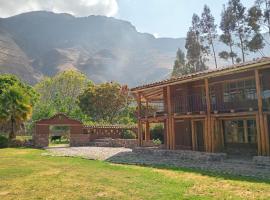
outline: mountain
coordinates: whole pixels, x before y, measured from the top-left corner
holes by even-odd
[[[176,39],[170,38],[156,38],[150,34],[138,32],[134,26],[129,22],[113,18],[102,16],[76,17],[68,14],[56,14],[51,12],[41,11],[36,11],[22,14],[7,18],[0,18],[0,73],[13,73],[30,83],[35,83],[44,76],[50,76],[60,71],[67,69],[76,69],[85,73],[88,77],[96,82],[110,81],[115,80],[128,85],[132,86],[165,78],[169,76],[174,60],[177,48],[184,49],[185,38],[180,38]],[[217,44],[218,51],[222,51],[225,47],[222,43]],[[259,55],[251,55],[255,57]],[[227,63],[222,62],[223,65]]]

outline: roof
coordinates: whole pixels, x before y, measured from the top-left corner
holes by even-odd
[[[251,61],[233,65],[225,67],[219,67],[221,68],[207,70],[193,73],[186,75],[185,75],[178,77],[167,79],[160,81],[135,87],[130,90],[134,92],[152,88],[155,87],[167,85],[175,84],[182,81],[193,80],[191,79],[203,77],[205,78],[210,77],[217,73],[220,73],[220,75],[227,72],[236,71],[242,71],[240,70],[247,68],[245,67],[250,67],[250,68],[259,66],[267,64],[270,64],[270,57],[262,57],[262,58]]]
[[[37,123],[35,124],[42,125],[42,124],[49,125],[47,124],[51,125],[55,125],[54,124],[58,125],[62,124],[60,125],[66,125],[77,124],[82,125],[82,122],[78,120],[73,119],[69,117],[63,113],[58,113],[53,116],[49,118],[45,118],[35,122]]]

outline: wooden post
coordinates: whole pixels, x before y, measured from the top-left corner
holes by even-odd
[[[248,131],[247,120],[244,120],[244,141],[245,139],[244,143],[248,143]]]
[[[261,141],[260,128],[260,123],[259,114],[256,114],[256,123],[257,137],[257,145],[258,155],[261,155],[262,153]]]
[[[223,150],[225,145],[224,142],[224,134],[223,125],[223,121],[221,120],[219,120],[220,133],[221,139],[221,149]]]
[[[207,142],[208,146],[207,150],[208,152],[212,152],[212,139],[211,122],[211,105],[209,91],[209,83],[207,77],[205,80],[205,93],[206,97],[207,111],[207,129],[206,127],[207,133],[206,132],[207,138]]]
[[[148,119],[145,124],[145,139],[146,141],[150,141],[150,125]]]
[[[195,121],[192,120],[191,122],[192,136],[192,150],[195,151],[197,150],[196,133],[196,130]]]
[[[168,120],[168,136],[167,141],[168,139],[168,145],[169,149],[170,149],[174,148],[172,146],[172,112],[171,97],[171,90],[170,86],[167,86],[167,106],[168,118],[167,122]]]
[[[142,146],[142,128],[141,113],[141,93],[138,93],[137,101],[138,107],[138,145],[141,146]]]
[[[259,73],[258,69],[255,69],[255,76],[256,86],[256,90],[258,101],[258,109],[259,121],[259,125],[260,129],[259,130],[260,132],[256,134],[260,134],[260,141],[258,141],[258,143],[260,142],[261,144],[261,155],[265,155],[267,150],[266,149],[266,143],[265,145],[266,140],[264,127],[263,110],[263,105],[261,93],[261,87]]]
[[[270,156],[270,145],[269,138],[270,140],[269,136],[268,123],[268,116],[266,115],[264,115],[264,123],[265,127],[264,127],[266,139],[265,143],[266,141],[266,155],[269,156]]]
[[[175,150],[175,145],[176,147],[175,143],[176,145],[175,140],[175,120],[173,116],[172,115],[171,121],[172,127],[171,131],[172,135],[172,149]]]

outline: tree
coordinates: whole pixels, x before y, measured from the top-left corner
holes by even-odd
[[[261,20],[259,21],[261,26],[263,26],[267,31],[270,37],[270,0],[256,0],[256,4],[257,6],[261,11]]]
[[[234,23],[234,19],[232,13],[232,9],[228,8],[225,7],[225,4],[221,15],[220,29],[223,31],[221,32],[223,32],[220,37],[219,40],[228,46],[229,46],[230,51],[223,51],[219,53],[219,57],[223,59],[228,60],[230,57],[231,59],[232,64],[234,64],[234,60],[237,56],[237,55],[233,50],[233,46],[235,45],[233,39],[233,32],[235,24]]]
[[[206,60],[205,54],[206,52],[204,46],[200,43],[202,43],[201,30],[200,19],[198,15],[194,14],[192,18],[192,25],[187,33],[185,47],[187,50],[187,65],[194,71],[202,71],[206,69],[207,69],[205,63],[207,59]]]
[[[81,110],[79,106],[77,101],[79,96],[84,90],[88,85],[93,85],[93,83],[83,74],[77,71],[70,70],[59,73],[55,76],[50,78],[45,78],[35,86],[35,90],[40,94],[39,100],[33,111],[33,120],[35,121],[44,118],[48,118],[59,112],[64,113],[69,116],[76,119],[86,122],[91,119],[85,115]]]
[[[175,60],[172,73],[172,77],[175,77],[188,74],[192,72],[192,71],[186,63],[185,54],[182,50],[178,48],[176,55],[176,60]]]
[[[261,27],[259,22],[262,16],[262,12],[260,8],[257,6],[252,6],[248,11],[247,21],[249,26],[251,27],[251,30],[250,30],[252,38],[250,39],[248,43],[248,47],[251,52],[255,52],[259,51],[264,48],[264,43],[263,41],[264,39],[260,32],[261,32],[260,27]],[[260,53],[263,55],[261,52]]]
[[[92,85],[88,86],[86,90],[79,97],[79,105],[82,111],[86,114],[92,117],[95,121],[109,123],[111,124],[116,122],[118,116],[129,104],[130,99],[128,95],[128,90],[122,90],[126,87],[121,87],[121,85],[112,81],[111,83],[104,83],[97,85]]]
[[[32,113],[32,108],[36,100],[36,94],[32,88],[22,82],[13,75],[1,75],[0,78],[1,87],[0,88],[0,118],[2,122],[10,124],[10,128],[9,139],[14,139],[16,136],[16,125],[20,124],[29,119]]]
[[[216,29],[217,25],[215,24],[215,20],[211,12],[210,8],[206,5],[205,4],[201,18],[201,23],[202,37],[204,42],[206,40],[208,45],[204,47],[209,55],[210,51],[210,48],[214,58],[216,68],[218,67],[217,63],[215,47],[214,46],[214,41],[217,37],[217,33]]]
[[[260,26],[258,25],[258,21],[260,17],[260,11],[256,6],[249,9],[247,14],[246,9],[240,1],[241,0],[230,0],[228,4],[228,9],[230,10],[231,18],[230,22],[232,23],[230,27],[233,27],[233,32],[237,39],[236,41],[236,45],[240,48],[242,57],[242,61],[245,62],[246,60],[246,56],[248,53],[248,51],[256,52],[263,48],[264,44],[263,43],[263,38],[260,33]]]

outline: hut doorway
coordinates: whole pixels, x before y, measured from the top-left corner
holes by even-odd
[[[49,128],[49,146],[52,147],[66,147],[70,146],[70,126],[66,125],[51,125]]]

